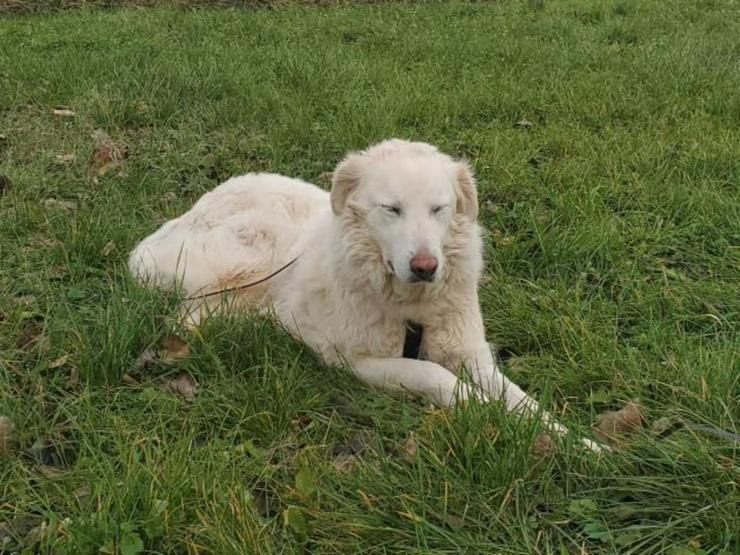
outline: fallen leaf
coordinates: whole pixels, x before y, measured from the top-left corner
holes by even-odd
[[[521,119],[514,124],[514,127],[517,128],[527,129],[532,128],[534,124],[531,122],[525,119]]]
[[[92,493],[91,487],[87,484],[76,489],[73,493],[73,495],[78,503],[81,505],[85,505],[90,498]]]
[[[10,454],[17,450],[18,447],[17,432],[15,425],[9,417],[5,416],[0,416],[0,458]]]
[[[123,143],[119,141],[109,141],[98,148],[92,155],[91,163],[98,177],[102,177],[120,165],[122,161],[128,157],[128,147]]]
[[[157,361],[157,355],[156,351],[153,347],[149,347],[142,352],[137,359],[136,363],[136,367],[138,370],[142,370],[153,364]]]
[[[623,408],[617,411],[612,411],[604,413],[598,416],[594,425],[594,431],[603,438],[613,442],[632,434],[641,428],[644,422],[644,418],[641,406],[634,402],[628,402]]]
[[[24,546],[24,540],[32,530],[38,526],[44,520],[40,515],[26,514],[4,522],[0,522],[0,552],[9,552],[18,551]]]
[[[532,447],[532,453],[537,459],[541,459],[553,454],[555,451],[555,445],[551,437],[547,434],[540,434],[535,440]]]
[[[199,387],[197,381],[189,375],[184,373],[178,375],[172,379],[168,379],[164,381],[164,387],[171,393],[181,397],[182,398],[187,401],[193,401]]]
[[[116,246],[114,241],[110,240],[102,249],[101,252],[102,256],[107,257],[114,251]]]
[[[355,435],[354,437],[344,442],[334,445],[332,449],[332,455],[336,457],[344,455],[348,455],[355,456],[360,454],[365,450],[366,446],[361,436]]]
[[[66,386],[69,388],[73,388],[78,386],[80,382],[79,369],[75,366],[70,369],[69,375],[66,382]]]
[[[58,521],[53,523],[43,521],[31,530],[25,537],[23,541],[24,552],[51,538],[57,531],[59,527]]]
[[[67,470],[73,465],[77,458],[77,453],[75,449],[72,445],[53,441],[47,438],[39,438],[31,447],[27,452],[30,457],[42,465],[40,471],[51,470]]]
[[[150,346],[141,353],[137,359],[136,366],[137,370],[142,370],[150,366],[158,363],[165,364],[171,364],[187,358],[191,355],[191,350],[188,344],[181,337],[176,334],[169,334],[164,337],[154,346]]]
[[[10,178],[4,174],[0,174],[0,195],[3,195],[10,191],[12,187],[12,182]]]
[[[73,163],[76,159],[76,155],[72,154],[65,154],[61,155],[55,155],[55,159],[57,164],[62,165],[69,165]]]
[[[684,423],[678,418],[666,417],[660,417],[651,425],[651,432],[655,435],[661,437],[665,437],[678,430],[684,427]]]
[[[157,358],[161,361],[167,363],[172,363],[186,358],[190,356],[191,352],[189,345],[179,336],[175,334],[170,334],[161,339],[157,353]]]
[[[135,378],[135,377],[128,373],[124,373],[122,377],[122,383],[123,383],[130,386],[135,386],[140,385],[140,384],[139,380]]]
[[[418,444],[416,439],[416,435],[414,431],[410,431],[408,437],[404,443],[403,450],[404,459],[409,462],[411,462],[416,459],[418,452]]]
[[[24,320],[22,332],[15,345],[20,349],[25,349],[42,342],[44,327],[43,317],[33,316]]]
[[[55,360],[50,364],[50,368],[53,369],[57,369],[63,367],[68,361],[70,357],[70,355],[68,354],[64,354]]]
[[[333,463],[334,468],[339,472],[343,473],[348,472],[355,468],[357,464],[359,459],[355,456],[350,454],[342,454],[334,458]]]
[[[77,114],[75,112],[67,108],[63,107],[57,107],[53,109],[53,115],[57,116],[58,117],[73,117]]]
[[[279,500],[276,495],[272,492],[268,486],[263,483],[261,483],[254,486],[252,490],[253,501],[258,514],[264,518],[267,518],[277,516],[279,507]]]

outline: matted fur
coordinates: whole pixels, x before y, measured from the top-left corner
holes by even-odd
[[[473,395],[504,400],[509,410],[537,411],[537,404],[498,370],[486,339],[478,298],[478,284],[483,265],[475,180],[469,166],[442,153],[429,144],[392,139],[347,156],[337,167],[331,194],[302,181],[271,174],[253,174],[232,178],[201,198],[188,213],[167,223],[137,246],[130,257],[130,270],[142,281],[162,286],[179,284],[189,297],[259,280],[299,255],[297,262],[262,285],[230,295],[233,300],[273,312],[285,327],[320,354],[327,362],[345,362],[367,383],[390,390],[405,390],[424,395],[445,406]],[[408,321],[424,325],[421,360],[400,359]],[[421,254],[439,263],[431,281],[418,281],[411,268],[414,257]],[[187,309],[195,322],[223,298],[188,305]],[[473,384],[463,384],[456,376],[464,364],[471,371]],[[544,414],[547,425],[560,432],[565,430]]]

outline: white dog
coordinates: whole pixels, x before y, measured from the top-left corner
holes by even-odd
[[[130,270],[141,280],[164,286],[179,284],[191,298],[188,309],[197,323],[201,314],[226,298],[273,312],[287,329],[331,362],[345,362],[368,384],[393,391],[405,390],[427,396],[443,407],[472,396],[504,400],[508,409],[531,413],[538,410],[537,404],[498,370],[485,335],[478,297],[478,284],[483,264],[475,180],[467,163],[454,160],[428,144],[392,139],[346,157],[335,169],[331,194],[302,181],[271,174],[251,174],[231,179],[203,196],[187,214],[168,222],[138,245],[130,257]],[[409,341],[419,343],[418,358],[402,358],[409,325],[417,332]],[[470,385],[457,378],[462,366],[467,368],[473,380]],[[558,433],[566,430],[544,414],[547,425]]]

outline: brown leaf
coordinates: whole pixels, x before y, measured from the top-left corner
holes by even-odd
[[[101,252],[102,256],[107,257],[114,251],[116,247],[115,242],[111,240],[102,248]]]
[[[64,117],[66,118],[73,117],[77,114],[76,113],[68,108],[59,106],[53,109],[53,115],[54,115],[58,117]]]
[[[73,388],[79,386],[80,380],[79,369],[75,366],[70,369],[69,375],[66,382],[66,386],[69,388]]]
[[[23,324],[23,329],[21,335],[16,342],[16,346],[20,349],[26,349],[40,342],[43,336],[44,327],[42,318],[38,317],[33,317],[25,320]]]
[[[50,368],[53,369],[57,369],[62,367],[65,366],[68,361],[70,357],[70,355],[68,354],[64,354],[55,360],[50,364]]]
[[[339,456],[334,458],[333,463],[335,469],[339,472],[343,473],[351,471],[357,465],[358,459],[356,456],[348,454],[343,454]]]
[[[3,195],[10,191],[12,187],[12,182],[10,178],[4,174],[0,174],[0,195]]]
[[[73,465],[77,458],[77,454],[76,450],[71,444],[59,442],[46,438],[41,438],[36,441],[26,453],[42,465],[39,469],[43,472],[48,471],[52,474],[56,471],[69,469]]]
[[[555,451],[555,445],[551,437],[547,434],[540,434],[535,440],[532,447],[532,452],[535,458],[541,459],[553,454]]]
[[[418,445],[416,437],[416,433],[414,431],[410,431],[408,437],[404,443],[403,450],[404,459],[409,462],[415,461],[418,453]]]
[[[90,485],[85,485],[76,489],[73,493],[73,495],[77,501],[81,505],[85,505],[89,499],[92,493]]]
[[[43,520],[41,516],[32,514],[26,514],[7,521],[0,522],[0,546],[4,553],[6,548],[10,552],[21,550],[23,546],[23,541]]]
[[[10,454],[18,449],[17,433],[15,425],[9,417],[5,416],[0,416],[0,458]]]
[[[128,148],[124,143],[117,141],[109,141],[96,150],[93,154],[91,162],[96,171],[98,177],[102,177],[119,166],[124,159],[128,157]]]
[[[199,386],[196,380],[188,374],[178,374],[174,379],[168,379],[164,382],[164,386],[169,392],[181,397],[182,398],[187,401],[193,401],[198,390]]]
[[[136,363],[136,367],[138,370],[142,370],[153,364],[157,362],[157,352],[153,347],[149,347],[142,352],[137,359]]]
[[[595,432],[603,438],[614,442],[632,434],[639,430],[644,425],[644,418],[642,408],[640,405],[634,402],[628,402],[623,408],[617,411],[612,411],[604,413],[598,416],[594,425]]]
[[[122,377],[122,383],[123,383],[130,386],[136,386],[140,385],[140,381],[130,374],[128,373],[124,373]]]
[[[155,364],[171,364],[187,358],[191,355],[191,350],[188,344],[179,336],[175,333],[164,336],[155,346],[151,346],[144,350],[137,359],[136,366],[137,370],[142,370]]]
[[[162,339],[157,350],[157,358],[161,361],[167,363],[172,363],[189,357],[191,353],[191,350],[189,346],[181,337],[176,334],[169,334]]]

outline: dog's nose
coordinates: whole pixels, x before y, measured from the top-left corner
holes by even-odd
[[[433,278],[438,266],[438,262],[436,258],[429,254],[425,253],[415,255],[410,261],[410,268],[413,275],[420,280],[425,281],[432,281]]]

